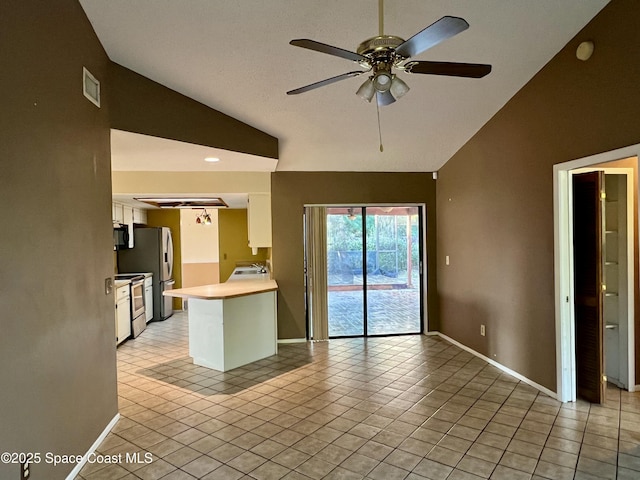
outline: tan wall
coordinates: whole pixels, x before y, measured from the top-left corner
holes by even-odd
[[[553,165],[640,142],[637,119],[640,103],[637,85],[640,77],[640,38],[637,34],[640,12],[639,4],[632,0],[614,0],[565,47],[472,138],[439,172],[437,196],[438,212],[438,291],[440,303],[440,328],[443,333],[550,389],[556,391],[553,245]],[[575,52],[580,42],[587,39],[595,41],[595,54],[587,63],[576,59]],[[480,324],[486,324],[486,337],[480,337]],[[444,255],[450,255],[450,266],[444,264]]]
[[[435,183],[431,173],[304,172],[274,172],[271,185],[273,241],[272,251],[274,274],[279,286],[278,299],[278,339],[305,338],[306,332],[303,251],[303,208],[306,204],[424,203],[427,208],[426,220],[427,230],[426,246],[428,295],[427,310],[430,330],[437,329],[436,313],[437,309],[435,258]]]
[[[0,341],[0,439],[1,451],[84,454],[117,413],[114,295],[105,293],[104,281],[113,275],[113,252],[111,210],[109,112],[110,92],[106,86],[108,59],[77,0],[46,2],[3,0],[0,4],[0,139],[0,199],[3,206],[0,214],[2,265],[0,272],[0,306],[2,313]],[[102,108],[96,107],[82,95],[82,70],[84,65],[103,85]],[[32,479],[63,479],[75,465],[53,465],[44,461],[31,467]],[[0,479],[20,479],[19,465],[0,463]]]
[[[211,224],[196,223],[196,219],[202,214],[203,209],[180,209],[181,227],[180,233],[182,268],[182,287],[188,287],[219,283],[219,252],[218,229],[218,210],[208,208],[207,212],[211,218]]]
[[[220,282],[225,282],[229,277],[236,266],[236,262],[250,261],[251,262],[263,262],[269,258],[269,249],[265,248],[258,248],[258,255],[253,255],[251,250],[248,246],[248,236],[247,213],[247,209],[220,209],[218,213],[219,241],[220,269]]]
[[[197,286],[215,284],[219,283],[220,269],[219,263],[200,262],[202,263],[182,263],[182,288]]]
[[[208,209],[207,213],[211,219],[211,224],[197,223],[197,219],[203,214],[203,209],[180,209],[181,227],[180,233],[181,237],[181,253],[182,263],[218,263],[219,259],[218,230],[218,213],[216,209]]]
[[[218,194],[231,193],[270,192],[270,172],[152,172],[130,171],[116,171],[112,173],[113,194],[131,195],[136,194],[210,194],[214,192]]]

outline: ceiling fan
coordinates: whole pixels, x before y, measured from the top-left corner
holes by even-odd
[[[297,39],[289,41],[292,45],[351,60],[359,64],[364,70],[352,71],[301,87],[287,92],[288,96],[302,93],[352,77],[371,72],[371,74],[355,93],[370,103],[375,94],[379,106],[389,105],[409,91],[408,85],[395,75],[394,69],[410,73],[476,78],[482,78],[491,72],[491,65],[449,62],[419,61],[406,61],[411,58],[469,28],[469,24],[462,18],[450,16],[444,16],[407,40],[394,36],[383,34],[383,0],[379,0],[379,35],[362,42],[354,52],[308,39]]]

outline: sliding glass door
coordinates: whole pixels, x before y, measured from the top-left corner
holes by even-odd
[[[327,208],[326,224],[327,240],[327,293],[329,337],[354,336],[361,336],[366,335],[365,326],[364,305],[365,301],[364,290],[363,260],[364,252],[363,229],[363,208],[355,207],[347,208]]]
[[[329,337],[391,335],[417,333],[422,333],[422,295],[420,217],[419,207],[326,207],[327,282],[328,328]]]

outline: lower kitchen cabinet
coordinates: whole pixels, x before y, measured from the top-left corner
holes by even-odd
[[[115,317],[116,327],[116,337],[117,345],[121,343],[131,335],[131,324],[130,301],[130,289],[128,284],[117,288],[115,297],[116,303]]]

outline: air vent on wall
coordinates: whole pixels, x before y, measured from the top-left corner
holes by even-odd
[[[98,107],[100,107],[100,82],[83,66],[83,92],[85,97]]]
[[[135,200],[146,203],[153,206],[161,208],[228,208],[228,205],[220,197],[200,197],[180,198],[164,197],[162,198],[135,198]]]

